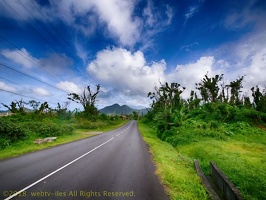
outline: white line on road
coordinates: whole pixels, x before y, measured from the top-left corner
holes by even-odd
[[[102,146],[106,144],[115,138],[113,136],[112,138],[96,147],[88,152],[84,154],[70,162],[58,169],[49,174],[33,183],[30,185],[24,188],[12,195],[7,198],[3,199],[6,200],[8,200],[13,198],[23,192],[37,184],[42,181],[56,173],[61,170],[65,168],[75,162],[87,155],[91,153]]]
[[[121,134],[117,134],[116,137],[117,137]]]

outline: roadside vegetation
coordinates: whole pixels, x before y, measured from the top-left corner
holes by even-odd
[[[195,172],[191,158],[183,155],[176,150],[172,145],[166,142],[160,140],[156,135],[156,130],[146,125],[141,121],[138,125],[140,131],[145,141],[149,146],[150,151],[152,155],[157,168],[156,173],[160,178],[162,183],[165,187],[167,194],[170,195],[171,199],[177,199],[181,200],[190,199],[196,199],[207,200],[207,195],[205,190],[201,183],[199,178]]]
[[[166,150],[159,163],[168,163],[167,159],[173,155],[172,151],[176,154],[175,158],[170,162],[176,162],[177,167],[182,171],[183,166],[189,169],[194,169],[193,162],[194,158],[198,160],[205,174],[209,174],[209,162],[214,161],[237,187],[238,187],[246,199],[266,199],[266,175],[265,173],[266,165],[266,92],[257,86],[251,88],[252,98],[242,94],[242,88],[243,76],[234,81],[226,84],[223,80],[223,75],[217,75],[210,78],[207,73],[200,83],[196,83],[196,90],[191,92],[190,99],[184,99],[180,96],[186,88],[177,83],[162,84],[147,95],[153,100],[151,109],[148,113],[142,120],[142,126],[150,131],[147,141],[157,137],[164,146],[166,142],[174,148],[169,155]],[[174,183],[168,182],[166,176],[162,175],[163,179],[170,191],[175,189],[182,190]],[[159,170],[167,174],[167,166],[163,164],[159,164]],[[179,199],[173,192],[172,199]],[[184,157],[183,163],[179,160]],[[195,175],[195,170],[190,172]],[[158,142],[158,148],[162,148]],[[181,162],[182,167],[177,164]],[[173,173],[171,176],[178,176]]]
[[[0,117],[0,159],[6,158],[37,150],[80,139],[92,136],[89,132],[93,132],[106,131],[117,127],[126,122],[119,116],[108,116],[104,114],[100,114],[95,106],[96,98],[100,88],[97,84],[97,90],[94,94],[89,87],[85,88],[83,94],[79,96],[79,95],[73,93],[69,94],[69,99],[82,104],[85,110],[78,112],[79,111],[72,112],[67,110],[68,102],[64,105],[59,105],[55,108],[50,108],[47,102],[42,103],[32,100],[28,102],[24,102],[23,100],[13,102],[9,105],[1,104],[5,107],[13,114],[9,116]],[[48,137],[58,137],[55,141],[42,144],[34,144],[35,139],[46,138]],[[31,107],[31,109],[26,109],[26,106]]]

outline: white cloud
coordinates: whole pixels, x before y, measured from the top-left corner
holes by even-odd
[[[185,15],[185,23],[184,21],[185,25],[187,21],[194,16],[195,13],[198,12],[198,7],[196,6],[192,7],[190,7],[189,10]]]
[[[109,37],[111,37],[114,39],[118,39],[119,43],[123,45],[130,46],[134,45],[138,39],[140,32],[140,27],[141,23],[139,18],[133,16],[134,8],[136,1],[113,0],[89,1],[83,1],[67,0],[59,3],[57,2],[51,2],[53,9],[51,14],[62,20],[69,25],[84,33],[85,35],[89,35],[93,34],[99,25],[99,23],[103,24],[107,28],[108,32],[104,33]]]
[[[10,60],[25,67],[26,68],[32,68],[37,65],[39,64],[39,60],[31,56],[30,53],[24,48],[19,49],[21,50],[10,50],[6,49],[1,51],[0,53],[5,57]]]
[[[119,38],[120,42],[124,45],[128,45],[130,46],[134,45],[136,41],[137,41],[140,34],[139,25],[140,27],[140,22],[138,18],[134,17],[135,18],[132,17],[134,10],[134,1],[112,0],[104,0],[100,1],[93,1],[98,12],[99,18],[107,24],[108,29],[110,33]]]
[[[21,1],[6,1],[7,4],[0,0],[0,15],[21,21],[40,20],[46,23],[55,23],[60,20],[87,36],[94,34],[97,29],[101,28],[103,35],[112,38],[120,45],[132,48],[138,41],[144,45],[147,45],[147,39],[143,42],[143,38],[150,38],[162,30],[167,26],[171,24],[174,13],[172,8],[168,5],[163,5],[163,10],[160,10],[154,7],[152,1],[148,1],[147,6],[144,10],[142,16],[137,16],[135,10],[140,1],[136,0],[129,1],[121,0],[106,0],[96,1],[92,0],[84,1],[67,0],[61,1],[49,1],[48,5],[44,6],[39,5],[37,2],[19,0]]]
[[[155,84],[158,84],[159,80],[164,81],[164,71],[166,68],[166,64],[164,60],[157,62],[151,63],[150,66],[147,66],[143,53],[139,51],[132,53],[131,52],[121,48],[112,48],[114,49],[105,50],[98,52],[96,59],[89,64],[87,68],[88,72],[93,75],[101,82],[107,85],[111,85],[115,91],[118,91],[126,95],[130,95],[134,96],[140,94],[145,95],[152,90]]]
[[[148,1],[147,3],[147,7],[145,7],[143,11],[143,15],[146,19],[146,24],[149,26],[153,26],[153,25],[156,21],[153,11],[153,6],[151,1]]]
[[[198,42],[194,42],[192,43],[187,45],[183,45],[180,49],[183,49],[188,52],[192,49],[190,48],[193,48],[193,46],[198,45],[200,44]]]
[[[168,18],[167,17],[166,25],[170,25],[172,21],[173,15],[174,17],[174,12],[172,8],[168,5],[166,5],[166,9],[165,14],[166,14]]]
[[[266,28],[261,23],[259,19],[256,27],[254,27],[255,30],[245,35],[237,41],[233,43],[228,43],[220,47],[216,50],[214,52],[215,57],[220,58],[225,62],[220,66],[224,66],[225,75],[230,77],[231,80],[234,80],[240,76],[246,75],[244,79],[243,84],[245,91],[250,92],[250,88],[257,85],[261,87],[266,87],[266,80],[265,76],[266,72]],[[251,18],[265,18],[266,14],[262,15],[258,13],[258,16],[254,16]],[[222,54],[219,52],[223,52]]]
[[[81,86],[74,83],[75,82],[67,81],[60,81],[60,82],[56,84],[56,87],[65,91],[67,91],[71,93],[81,94],[83,90],[83,86],[82,88]]]
[[[212,76],[216,74],[220,74],[220,72],[214,69],[214,65],[215,61],[214,57],[210,56],[206,57],[203,57],[199,58],[196,62],[182,65],[177,65],[174,71],[167,75],[167,80],[170,82],[176,82],[182,85],[181,86],[181,87],[185,87],[186,89],[182,95],[184,98],[188,98],[189,95],[191,90],[195,90],[195,83],[199,83],[207,72],[208,72],[208,76]]]
[[[1,82],[0,83],[0,89],[11,92],[16,92],[16,88],[13,87],[6,84],[7,83]]]
[[[88,50],[85,50],[82,45],[81,43],[76,40],[75,41],[75,45],[74,43],[76,51],[76,55],[85,63],[87,60],[89,56],[88,54],[89,54]]]
[[[43,96],[50,96],[51,94],[46,90],[42,88],[34,88],[33,91],[36,95]]]

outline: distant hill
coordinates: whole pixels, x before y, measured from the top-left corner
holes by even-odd
[[[122,115],[122,114],[126,115],[130,114],[134,111],[138,112],[140,114],[146,114],[147,112],[147,110],[145,109],[137,110],[139,109],[134,109],[126,105],[119,106],[121,105],[117,104],[112,104],[114,105],[104,107],[104,108],[99,110],[100,113],[103,113],[109,115]]]
[[[0,113],[7,113],[11,111],[5,110],[0,110]]]

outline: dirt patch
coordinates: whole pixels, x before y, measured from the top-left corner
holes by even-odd
[[[86,132],[86,134],[97,135],[102,133],[104,132]]]
[[[255,124],[257,127],[262,129],[266,131],[266,126],[265,126],[261,124]]]

